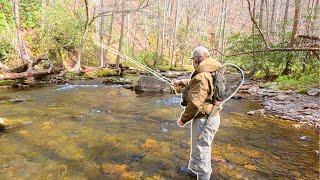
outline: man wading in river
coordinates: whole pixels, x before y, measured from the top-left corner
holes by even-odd
[[[215,91],[213,83],[213,78],[211,73],[219,69],[222,66],[219,62],[211,58],[208,49],[200,46],[194,49],[192,53],[192,57],[194,70],[190,80],[174,80],[172,84],[174,87],[181,86],[187,88],[182,95],[184,101],[181,105],[186,105],[185,109],[177,123],[177,124],[182,127],[192,119],[191,130],[191,150],[189,164],[189,172],[196,172],[198,180],[209,180],[212,171],[211,164],[211,145],[215,134],[219,128],[220,120],[219,112],[209,120],[208,117],[213,107],[213,103],[219,106],[219,101],[215,101]]]

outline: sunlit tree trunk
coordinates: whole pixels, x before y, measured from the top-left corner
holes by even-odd
[[[121,14],[121,23],[120,36],[119,41],[118,52],[120,52],[121,54],[123,42],[124,30],[125,18],[125,14],[123,11]],[[119,73],[121,73],[121,72],[119,65],[120,61],[120,57],[121,56],[117,55],[116,62],[116,67]],[[125,1],[123,0],[122,5],[122,10],[125,10]]]
[[[155,66],[159,60],[159,56],[160,40],[160,5],[161,1],[159,0],[158,0],[157,13],[157,32],[156,37],[157,35],[156,42],[156,56],[153,63],[153,66]]]
[[[22,36],[22,32],[20,26],[20,21],[19,4],[19,0],[12,0],[13,5],[14,17],[16,29],[16,32],[18,44],[18,50],[20,59],[25,63],[27,63],[30,65],[27,67],[31,68],[32,61],[29,56],[26,50],[24,42]]]
[[[164,0],[163,14],[163,18],[162,33],[161,45],[160,56],[161,61],[163,58],[163,53],[165,46],[165,40],[166,30],[166,26],[167,10],[167,0]]]
[[[113,26],[115,14],[113,12],[111,15],[109,27],[108,32],[107,46],[109,47],[111,44],[113,30]],[[116,2],[118,1],[114,0],[113,3],[114,4],[113,9],[114,11],[116,4],[117,6]],[[108,51],[109,50],[106,50],[105,52],[105,56],[107,59]],[[107,62],[106,63],[107,65]]]
[[[171,61],[170,65],[172,68],[175,63],[175,58],[174,54],[175,50],[175,43],[177,32],[179,21],[178,23],[179,19],[179,4],[180,0],[175,1],[177,2],[175,13],[174,28],[171,40],[171,59],[170,57]]]
[[[99,31],[100,41],[101,46],[100,47],[100,65],[101,67],[105,67],[105,63],[104,50],[103,43],[104,45],[104,21],[105,17],[103,16],[101,16],[100,19]],[[104,0],[100,0],[100,8],[103,9],[104,5]]]

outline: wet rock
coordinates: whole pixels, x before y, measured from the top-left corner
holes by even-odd
[[[137,91],[150,92],[171,92],[171,90],[170,85],[164,82],[153,76],[141,76],[141,77],[138,82],[139,83],[135,86],[135,90]]]
[[[305,141],[309,139],[309,137],[305,136],[301,136],[298,138],[302,141]]]
[[[288,100],[290,97],[286,95],[277,95],[275,98],[276,100],[281,101]]]
[[[306,104],[302,107],[305,109],[319,109],[319,104],[313,103],[309,103],[311,104]]]
[[[180,147],[184,149],[189,147],[189,145],[185,143],[180,142],[179,145]]]
[[[132,81],[128,79],[122,78],[105,78],[107,79],[103,80],[103,83],[108,85],[109,84],[119,84],[121,85],[132,84]]]
[[[265,116],[265,110],[264,109],[261,109],[257,110],[252,110],[246,113],[249,115],[254,115]]]
[[[186,166],[180,166],[178,169],[178,173],[184,175],[189,176],[195,178],[198,176]]]
[[[292,126],[295,128],[300,129],[301,128],[301,124],[293,124]]]
[[[13,103],[22,103],[20,102],[28,101],[28,99],[24,98],[16,98],[14,99],[7,100],[10,102]]]
[[[111,111],[105,108],[101,107],[94,107],[90,109],[90,112],[93,114],[110,114],[111,112]]]
[[[134,161],[140,161],[143,157],[143,156],[139,154],[135,154],[131,156],[131,160]]]
[[[129,89],[134,89],[134,85],[130,84],[126,84],[122,86],[124,87],[122,88]]]
[[[238,95],[236,95],[231,98],[237,100],[243,99],[243,97]]]
[[[314,88],[310,90],[306,93],[310,96],[319,96],[320,94],[320,89],[316,88]]]

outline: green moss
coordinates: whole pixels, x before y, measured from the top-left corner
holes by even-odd
[[[311,88],[316,87],[320,87],[320,83],[318,79],[319,79],[319,75],[313,74],[309,74],[311,75],[303,75],[298,77],[286,76],[279,76],[276,80],[280,89],[284,90],[288,90],[290,89],[294,90],[298,92],[305,93]]]
[[[95,76],[98,77],[104,77],[111,76],[115,76],[117,75],[117,71],[114,69],[99,69],[101,70],[97,70],[95,73]]]
[[[8,86],[12,85],[16,83],[16,81],[12,80],[0,80],[0,86]]]

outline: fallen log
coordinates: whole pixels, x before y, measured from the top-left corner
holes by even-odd
[[[42,76],[43,75],[51,74],[52,67],[51,67],[47,70],[40,71],[36,70],[30,70],[25,72],[15,73],[8,73],[0,74],[0,80],[7,80],[11,79],[9,80],[20,79],[30,77]]]

